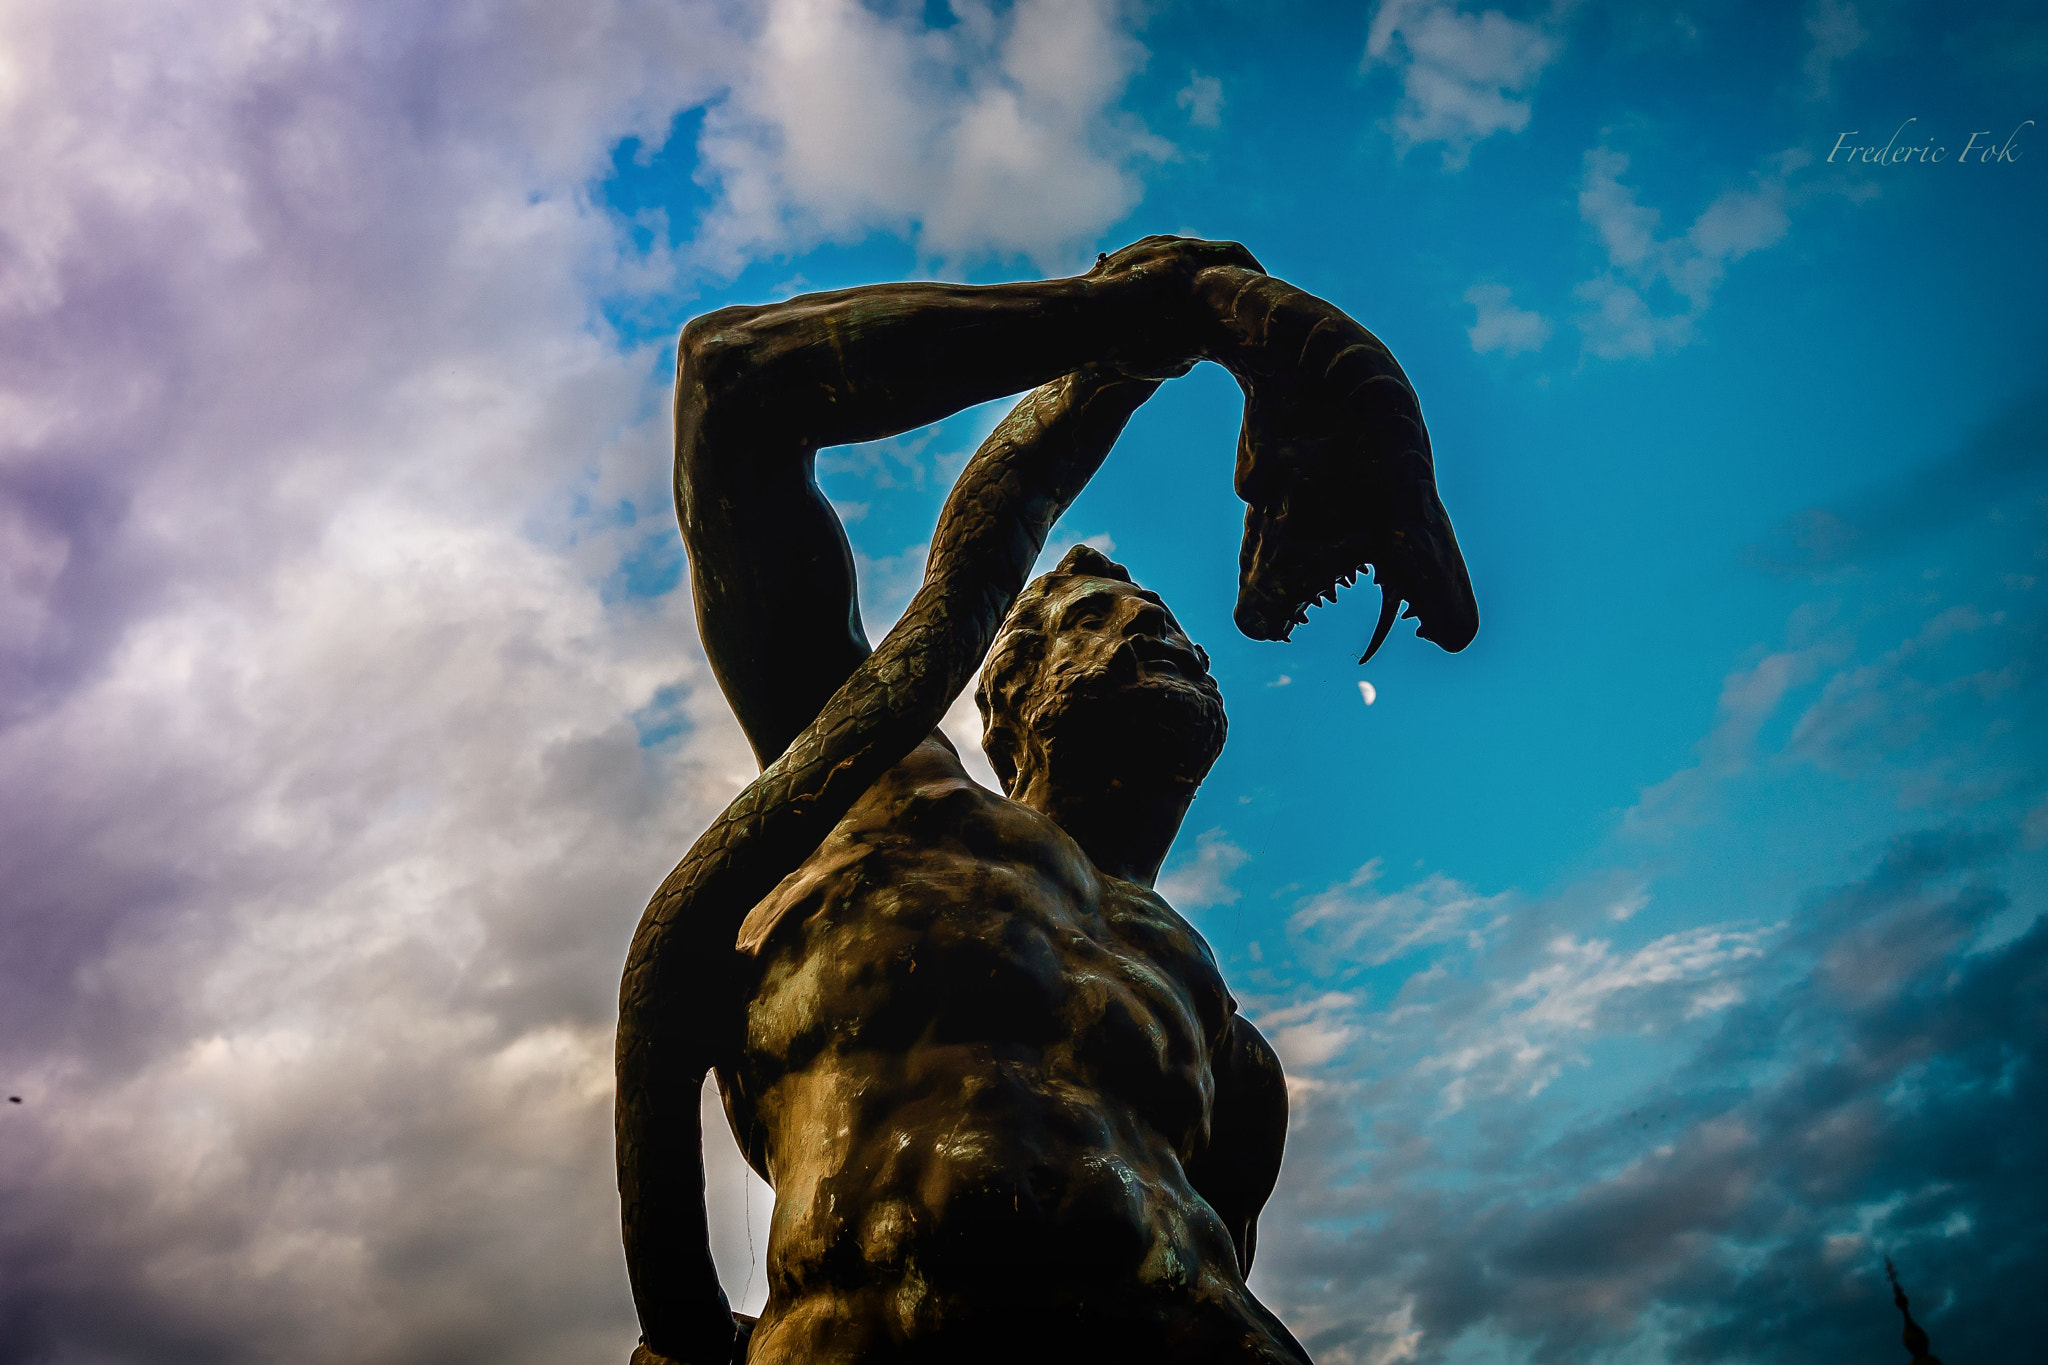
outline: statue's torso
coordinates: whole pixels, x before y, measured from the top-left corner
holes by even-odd
[[[1301,1360],[1244,1289],[1227,1230],[1182,1171],[1206,1146],[1213,1093],[1211,1065],[1235,1008],[1207,946],[1191,926],[1147,889],[1098,874],[1077,845],[1046,817],[968,782],[950,753],[929,742],[875,785],[811,858],[750,915],[740,938],[753,974],[740,1057],[722,1073],[736,1134],[778,1193],[769,1250],[770,1300],[754,1342],[752,1360],[965,1359],[964,1351],[1057,1349],[1077,1362],[1098,1355],[1228,1361]]]

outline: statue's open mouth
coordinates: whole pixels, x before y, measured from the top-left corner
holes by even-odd
[[[1312,487],[1294,488],[1267,507],[1248,507],[1240,563],[1240,590],[1233,618],[1241,632],[1252,639],[1287,640],[1313,607],[1335,600],[1339,589],[1351,586],[1370,569],[1383,594],[1378,622],[1360,662],[1370,659],[1386,638],[1403,600],[1408,604],[1407,616],[1418,619],[1418,634],[1452,652],[1462,650],[1476,635],[1479,616],[1468,573],[1427,463],[1409,459],[1405,479],[1388,479],[1373,501],[1373,514],[1345,526],[1332,525],[1331,508],[1352,501]]]
[[[1234,298],[1228,324],[1240,339],[1230,358],[1246,400],[1237,458],[1236,489],[1247,505],[1235,623],[1250,639],[1285,640],[1313,607],[1329,600],[1369,568],[1383,591],[1379,620],[1361,663],[1379,649],[1404,599],[1420,635],[1455,653],[1477,634],[1478,614],[1469,576],[1435,483],[1429,439],[1413,389],[1392,356],[1374,335],[1330,306],[1282,283],[1259,277]]]
[[[1150,669],[1176,672],[1191,680],[1198,680],[1209,676],[1206,661],[1195,652],[1154,637],[1136,637],[1127,643],[1136,659]]]

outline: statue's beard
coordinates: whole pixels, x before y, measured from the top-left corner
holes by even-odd
[[[1222,700],[1212,681],[1160,675],[1140,677],[1118,668],[1112,672],[1065,677],[1058,688],[1035,690],[1025,701],[1023,718],[1047,773],[1063,788],[1084,782],[1144,789],[1166,786],[1195,790],[1221,752],[1228,727]]]

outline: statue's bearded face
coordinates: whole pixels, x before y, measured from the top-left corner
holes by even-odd
[[[985,746],[1006,787],[1016,791],[1019,769],[1049,772],[1060,782],[1140,780],[1138,785],[1198,785],[1221,751],[1226,729],[1222,699],[1202,648],[1191,641],[1158,596],[1118,577],[1059,572],[1033,585],[995,645],[979,696],[986,723]]]

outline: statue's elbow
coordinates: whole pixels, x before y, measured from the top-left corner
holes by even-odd
[[[679,396],[701,395],[703,401],[733,397],[743,390],[758,367],[759,344],[749,324],[756,309],[735,305],[693,318],[682,328],[677,347],[677,379]]]

